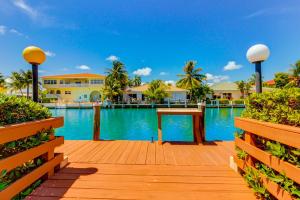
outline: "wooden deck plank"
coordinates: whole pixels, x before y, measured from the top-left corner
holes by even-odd
[[[156,148],[155,143],[149,143],[148,148],[147,155],[146,164],[152,164],[154,165],[156,161],[156,157],[155,159],[156,153]]]
[[[171,165],[175,165],[176,163],[176,162],[172,148],[170,143],[166,143],[163,145],[164,151],[165,164]]]
[[[138,156],[136,160],[136,164],[144,164],[146,163],[147,155],[148,147],[149,143],[147,142],[143,142],[140,149]]]
[[[161,145],[157,142],[155,142],[156,148],[156,154],[155,159],[156,159],[155,163],[160,165],[161,164],[165,164],[164,152],[163,145]]]
[[[125,163],[128,164],[135,164],[140,150],[142,142],[140,141],[138,141],[133,144],[135,144]]]
[[[128,143],[127,147],[123,153],[117,161],[116,163],[123,164],[125,164],[135,144],[133,143],[136,143],[132,141],[128,141]]]
[[[232,142],[219,142],[195,145],[187,144],[164,143],[163,145],[157,145],[157,142],[153,143],[146,141],[69,141],[57,151],[64,152],[64,146],[67,154],[71,158],[68,166],[62,169],[39,187],[26,199],[39,200],[48,200],[61,199],[65,200],[82,199],[90,200],[101,199],[176,199],[203,199],[222,200],[255,199],[253,192],[247,185],[241,176],[230,169],[228,163],[229,157],[234,151],[234,146]]]
[[[90,153],[86,154],[86,157],[81,161],[84,162],[95,162],[95,157],[97,157],[101,152],[101,150],[102,152],[104,148],[110,144],[110,142],[98,142],[97,145],[96,150],[95,148],[93,152],[88,152]]]
[[[38,193],[41,196],[59,197],[74,198],[91,198],[98,197],[116,199],[198,199],[196,200],[203,199],[207,199],[208,196],[210,200],[211,199],[220,199],[233,200],[238,199],[236,200],[245,199],[250,200],[255,198],[251,191],[248,192],[215,190],[211,191],[195,191],[191,192],[179,191],[156,191],[158,192],[150,191],[146,191],[144,190],[140,191],[136,191],[132,188],[124,190],[119,190],[115,191],[108,189],[109,190],[101,189],[94,189],[88,188],[90,189],[76,188],[50,188],[40,187],[35,191],[34,191],[32,196],[34,196]]]
[[[128,145],[128,141],[123,141],[118,148],[110,158],[110,163],[116,163],[117,161],[121,156],[127,147]]]
[[[97,161],[97,162],[106,163],[111,163],[110,158],[120,146],[122,142],[120,141],[115,141],[111,146],[109,151],[104,154],[103,157],[98,160]]]

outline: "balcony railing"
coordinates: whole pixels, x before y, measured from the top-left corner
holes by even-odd
[[[77,87],[90,87],[97,86],[101,86],[104,84],[77,84],[73,83],[71,84],[44,84],[45,87],[50,88],[62,88]]]

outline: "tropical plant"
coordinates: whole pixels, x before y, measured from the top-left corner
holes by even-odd
[[[256,79],[256,74],[252,74],[249,79],[248,81],[251,85],[255,85]]]
[[[269,122],[282,124],[294,126],[300,126],[300,88],[289,88],[287,89],[275,89],[271,92],[255,93],[250,96],[246,102],[246,108],[243,112],[242,116],[248,118],[256,119],[259,120]]]
[[[112,77],[106,77],[105,81],[105,85],[103,89],[101,90],[102,96],[106,99],[114,101],[116,101],[118,97],[122,95],[123,93],[123,89],[122,91],[121,85],[119,81],[115,81]]]
[[[237,86],[241,93],[241,97],[244,98],[245,96],[245,83],[246,85],[245,81],[241,80],[243,81],[237,81],[235,82]]]
[[[284,88],[290,81],[289,74],[281,72],[277,73],[276,72],[274,80],[275,82],[275,87],[278,88]]]
[[[154,103],[155,102],[161,102],[164,98],[168,97],[168,92],[167,94],[166,90],[168,86],[165,85],[163,81],[159,80],[154,80],[148,85],[148,89],[142,93],[150,100],[150,101]]]
[[[40,104],[34,102],[23,97],[19,98],[15,96],[8,96],[1,94],[0,95],[0,126],[8,124],[19,123],[36,120],[43,119],[51,117],[51,112],[45,107],[44,107]]]
[[[120,85],[122,90],[124,90],[126,87],[128,83],[128,74],[123,63],[119,61],[114,61],[113,64],[112,69],[108,69],[107,73],[108,75],[106,76],[110,79],[115,80],[113,81],[118,81]]]
[[[24,86],[25,84],[26,90],[26,95],[28,99],[29,97],[29,93],[30,85],[32,85],[32,71],[30,70],[26,70],[28,71],[21,70],[21,73],[20,71],[23,81]]]
[[[178,75],[181,79],[176,83],[177,87],[186,89],[189,91],[190,99],[190,100],[194,100],[197,98],[195,94],[198,87],[199,89],[202,85],[202,83],[206,78],[206,76],[200,73],[202,70],[202,68],[195,68],[196,62],[194,61],[188,61],[184,67],[183,70],[185,74],[182,74]]]
[[[141,77],[142,76],[135,75],[132,80],[131,78],[129,81],[129,86],[131,87],[135,87],[140,86],[142,82]]]
[[[108,76],[107,74],[105,81],[105,86],[103,90],[103,95],[111,100],[116,101],[120,98],[122,98],[123,93],[126,88],[128,85],[128,74],[125,68],[124,64],[119,61],[114,61],[113,64],[112,69],[108,69],[107,72]]]
[[[10,76],[11,81],[9,82],[9,86],[12,90],[16,91],[20,91],[20,92],[23,97],[23,93],[22,89],[23,89],[25,85],[24,83],[24,79],[22,75],[23,74],[21,74],[17,72],[12,72],[11,77]]]
[[[252,167],[247,167],[245,170],[244,178],[251,188],[253,188],[253,189],[257,195],[258,196],[265,199],[271,199],[270,193],[267,190],[263,185],[263,183],[260,174],[257,170],[250,168]]]

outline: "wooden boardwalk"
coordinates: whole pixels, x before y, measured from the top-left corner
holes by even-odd
[[[66,141],[64,145],[58,148],[56,152],[63,152],[68,156],[70,164],[66,168],[62,169],[38,188],[26,199],[45,200],[66,199],[64,200],[83,199],[91,200],[98,199],[191,199],[226,199],[230,200],[241,199],[255,199],[253,192],[249,189],[241,176],[229,168],[229,156],[233,154],[234,150],[234,142],[216,142],[198,145],[192,144],[165,143],[161,145],[144,141]]]

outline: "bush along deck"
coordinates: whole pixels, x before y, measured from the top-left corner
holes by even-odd
[[[270,93],[254,94],[250,96],[242,118],[235,118],[235,126],[242,130],[236,136],[235,143],[237,152],[235,160],[249,186],[252,187],[258,196],[264,199],[300,199],[300,108],[300,88],[293,88],[291,89],[277,90]]]
[[[63,126],[63,118],[52,118],[48,109],[25,98],[9,97],[2,95],[0,97],[0,183],[0,193],[1,199],[23,199],[28,195],[46,178],[54,174],[55,167],[57,169],[63,159],[63,154],[54,154],[54,148],[64,143],[63,137],[54,137],[54,129]]]

